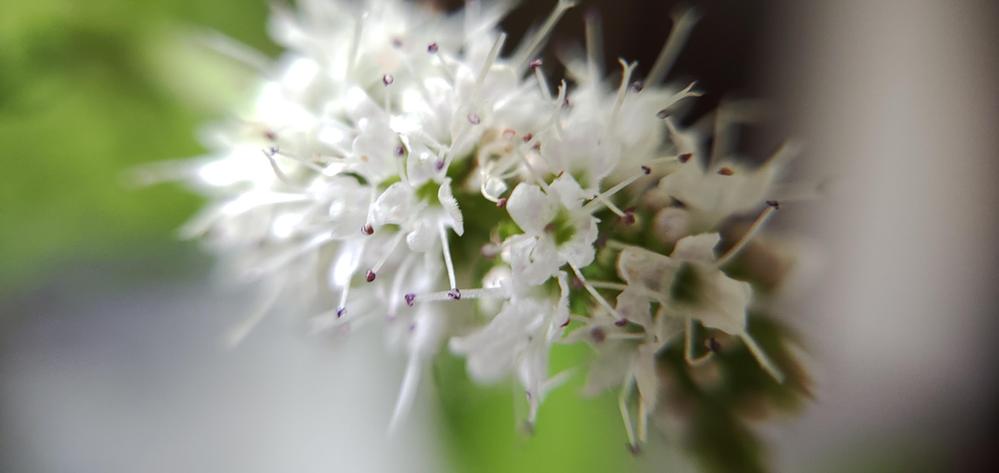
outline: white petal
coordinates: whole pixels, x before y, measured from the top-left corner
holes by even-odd
[[[450,223],[455,232],[458,236],[462,236],[464,231],[463,222],[463,217],[457,202],[452,193],[451,186],[451,179],[447,177],[438,189],[438,199],[443,208],[450,219]]]
[[[598,231],[597,224],[599,220],[585,213],[575,224],[576,230],[572,238],[558,249],[560,257],[578,267],[584,267],[589,265],[594,260],[595,252],[594,243],[598,236]]]
[[[558,253],[553,241],[546,236],[538,237],[527,235],[520,235],[509,238],[506,244],[509,249],[509,257],[514,279],[525,284],[532,286],[542,284],[558,271],[561,264]]]
[[[553,220],[558,210],[558,205],[551,197],[547,195],[536,185],[520,183],[513,191],[507,203],[507,210],[513,220],[525,233],[533,235],[541,235],[544,231],[545,226]]]
[[[716,257],[714,253],[714,249],[720,241],[720,235],[717,233],[705,233],[686,237],[678,241],[672,254],[672,258],[688,261],[693,261],[707,263],[711,263],[715,261]]]
[[[425,220],[418,220],[413,225],[413,229],[406,237],[406,241],[410,249],[416,252],[425,252],[431,250],[434,246],[439,237],[439,231],[437,226]]]
[[[577,209],[581,207],[586,195],[584,191],[572,176],[567,173],[565,173],[553,181],[550,187],[563,205],[568,209]]]
[[[746,324],[746,312],[752,297],[751,287],[748,283],[735,280],[728,277],[722,271],[701,272],[701,291],[700,300],[707,301],[688,308],[689,315],[698,320],[706,327],[717,329],[732,335],[738,335],[745,332]]]
[[[629,285],[625,290],[618,294],[615,308],[621,316],[648,329],[652,329],[651,307],[649,298],[644,291],[635,286]]]
[[[415,202],[413,189],[407,183],[397,182],[388,187],[376,200],[373,207],[373,218],[375,223],[379,225],[386,224],[402,224],[414,218],[415,213],[414,204]]]
[[[632,365],[637,387],[640,394],[640,398],[646,409],[650,411],[656,406],[660,387],[660,381],[656,369],[656,362],[655,358],[656,346],[650,343],[646,343],[639,346]]]
[[[673,276],[679,264],[668,257],[639,247],[630,246],[621,251],[617,261],[617,268],[618,276],[630,285],[635,285],[657,293],[665,291],[672,283]]]

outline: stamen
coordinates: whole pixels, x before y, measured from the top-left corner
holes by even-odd
[[[390,74],[384,74],[382,78],[382,82],[386,87],[394,83],[394,77]]]
[[[343,317],[346,313],[346,305],[350,291],[354,275],[358,269],[358,264],[363,257],[366,244],[368,240],[364,238],[360,243],[354,254],[345,254],[339,257],[334,266],[334,281],[341,280],[343,286],[336,312],[337,319]],[[347,274],[339,274],[342,272]]]
[[[621,190],[635,182],[637,180],[651,173],[651,168],[643,165],[641,168],[641,172],[630,177],[621,182],[604,192],[599,194],[584,206],[583,209],[592,213],[596,210],[598,206],[607,202],[607,200]]]
[[[753,355],[756,360],[766,372],[779,383],[783,383],[784,379],[784,375],[781,371],[767,356],[752,337],[748,333],[744,333],[739,336]]]
[[[779,209],[779,202],[775,201],[767,201],[767,207],[758,215],[756,219],[746,232],[745,232],[737,243],[727,250],[725,254],[716,261],[715,267],[720,268],[724,266],[732,260],[749,242],[759,231],[774,212]]]
[[[543,188],[546,193],[550,193],[550,188],[543,178],[540,176],[527,159],[522,150],[518,147],[515,153],[520,159],[526,168],[529,174],[535,182],[539,184],[539,186]]]
[[[507,292],[504,288],[480,288],[460,290],[455,288],[445,291],[441,291],[424,294],[411,294],[413,303],[420,302],[418,303],[468,299],[473,299],[506,298],[509,296]]]
[[[294,161],[318,173],[325,174],[325,168],[305,159],[284,153],[275,145],[263,150],[263,153],[271,159],[275,156],[280,156]]]
[[[370,224],[364,224],[361,229],[362,233],[369,236],[373,234],[374,233],[374,229],[372,225]]]
[[[420,358],[411,354],[409,358],[400,390],[389,425],[388,430],[390,434],[396,431],[401,420],[410,409],[414,398],[419,379],[421,367]]]
[[[620,218],[623,219],[627,218],[627,214],[619,208],[611,201],[607,198],[599,194],[594,198],[596,199],[614,213]]]
[[[582,285],[591,296],[606,310],[613,316],[615,320],[619,320],[624,319],[599,293],[584,277],[578,267],[570,262],[569,265]]]
[[[626,381],[623,386],[618,399],[619,410],[625,425],[629,448],[633,453],[637,453],[638,449],[638,445],[635,439],[635,435],[628,407],[628,401],[631,396],[632,389],[635,383],[633,373],[629,370]]]
[[[692,366],[700,366],[711,358],[714,353],[710,351],[700,357],[695,357],[693,339],[695,328],[694,322],[692,318],[687,318],[685,322],[684,338],[685,352],[685,361]]]
[[[527,46],[520,51],[518,60],[513,63],[518,65],[514,70],[518,73],[523,70],[528,61],[528,58],[534,57],[558,21],[564,13],[575,5],[575,0],[558,0],[555,7],[541,27],[531,36],[530,40],[526,42]]]
[[[505,31],[498,36],[481,68],[477,77],[474,90],[477,97],[477,93],[481,88],[485,80],[488,73],[496,59],[507,37]]]
[[[530,64],[542,95],[547,100],[552,100],[552,96],[550,90],[549,85],[541,67],[541,59],[535,59]]]
[[[350,77],[355,67],[357,59],[361,37],[363,32],[365,21],[367,17],[367,13],[363,13],[358,15],[355,21],[354,33],[351,40],[350,51],[348,58],[348,66],[345,71],[345,79]]]
[[[594,79],[598,78],[603,68],[602,29],[599,15],[596,10],[590,9],[585,16],[585,43],[587,55],[587,64],[590,77]]]
[[[611,114],[611,123],[617,123],[617,116],[623,103],[628,90],[631,75],[634,69],[637,65],[637,61],[629,64],[622,59],[619,59],[619,64],[621,64],[623,71],[621,80],[614,105]]]
[[[263,150],[263,153],[266,157],[276,177],[283,183],[290,185],[292,185],[292,183],[285,173],[281,170],[273,156],[274,155],[267,150]]]
[[[688,9],[681,14],[674,20],[674,24],[666,41],[655,61],[646,78],[646,83],[655,86],[662,82],[676,59],[699,16],[692,9]]]
[[[234,348],[240,344],[259,323],[263,320],[279,297],[283,286],[282,280],[278,280],[276,283],[272,284],[264,291],[264,295],[257,304],[256,310],[242,322],[230,330],[226,338],[226,345],[230,348]]]
[[[428,53],[432,54],[438,58],[441,67],[448,79],[451,84],[456,84],[456,81],[454,72],[443,56],[440,52],[439,46],[437,42],[433,42],[428,45],[427,49]]]
[[[734,175],[734,171],[731,168],[727,167],[723,167],[719,169],[718,169],[717,173],[720,175],[725,176],[730,176]]]
[[[638,410],[637,416],[638,422],[638,436],[639,440],[643,445],[647,440],[647,421],[648,413],[646,407],[646,403],[643,397],[639,391]],[[636,455],[641,452],[637,451],[631,452]]]
[[[399,232],[392,240],[387,250],[385,250],[377,262],[368,272],[367,277],[367,281],[370,282],[374,281],[378,272],[394,251],[403,238],[404,234],[403,232]]]
[[[451,290],[457,290],[457,286],[453,264],[450,252],[448,239],[445,226],[440,224],[439,230],[444,258],[449,280]],[[460,291],[457,295],[457,298],[460,298]]]
[[[414,254],[410,253],[409,252],[398,269],[397,269],[393,279],[390,295],[388,314],[389,318],[394,318],[399,306],[399,296],[402,291],[402,285],[409,270],[415,260]]]

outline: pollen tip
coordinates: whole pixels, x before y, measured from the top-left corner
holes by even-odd
[[[453,300],[457,300],[456,301],[461,299],[461,293],[459,289],[457,288],[452,288],[452,289],[448,291],[447,296]]]
[[[591,337],[595,343],[603,343],[606,339],[606,333],[603,328],[599,327],[594,327],[590,332]]]
[[[443,170],[445,165],[445,160],[441,159],[435,162],[435,168],[438,172],[439,171]]]
[[[669,117],[669,113],[667,109],[662,109],[657,112],[656,116],[660,119],[665,119]]]
[[[523,425],[523,428],[526,433],[527,434],[533,436],[535,432],[535,426],[533,422],[531,421],[525,421]]]
[[[401,145],[397,145],[394,150],[397,157],[398,156],[403,156],[403,155],[405,151],[404,147]]]
[[[679,155],[677,159],[680,161],[678,162],[684,163],[688,162],[692,157],[692,153],[684,153]]]
[[[641,80],[637,80],[631,83],[631,87],[632,91],[637,92],[641,92],[644,88],[644,84]]]
[[[529,66],[532,70],[542,66],[543,62],[540,58],[536,58],[531,61],[530,60]]]
[[[629,323],[629,320],[626,318],[622,318],[617,320],[613,324],[618,327],[623,327]]]
[[[727,167],[722,167],[716,172],[720,175],[727,176],[731,176],[735,173],[734,172],[731,168]]]
[[[567,317],[566,320],[559,325],[560,328],[564,328],[564,327],[568,326],[572,319]]]
[[[775,210],[779,210],[780,208],[780,202],[776,200],[766,200],[766,205],[775,209]]]
[[[642,167],[641,165],[641,169],[644,174],[647,175],[651,174],[652,169],[648,166],[643,165]]]
[[[366,235],[371,235],[374,233],[374,229],[372,225],[368,224],[366,224],[362,226],[361,231]]]
[[[346,308],[344,307],[339,307],[336,312],[336,314],[337,318],[341,318],[342,316],[346,314]]]
[[[373,270],[368,270],[366,274],[366,281],[370,283],[371,282],[373,282],[376,278],[376,274]]]
[[[507,204],[508,200],[508,198],[504,197],[502,198],[501,198],[497,201],[496,206],[499,208],[505,208]]]
[[[481,120],[480,116],[476,113],[475,112],[471,112],[467,115],[467,119],[472,125],[476,125],[480,124]]]
[[[433,54],[437,53],[439,51],[439,47],[437,42],[432,42],[428,44],[427,48],[427,52]]]
[[[626,445],[629,451],[632,455],[637,456],[641,453],[641,449],[639,445],[634,443],[628,443]]]
[[[394,81],[394,77],[390,74],[384,74],[382,78],[382,81],[385,86],[387,86],[391,85]]]
[[[408,306],[412,307],[414,304],[416,297],[417,296],[413,293],[408,293],[404,295],[404,297],[405,301]]]
[[[531,141],[533,138],[533,134],[529,132],[527,132],[522,138],[525,143]]]
[[[715,336],[711,336],[705,341],[705,345],[708,350],[714,353],[719,353],[722,347],[720,343]]]
[[[625,214],[621,217],[621,221],[626,225],[632,225],[636,222],[636,218],[633,212],[631,211],[625,211]]]

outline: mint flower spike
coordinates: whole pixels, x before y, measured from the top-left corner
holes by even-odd
[[[386,346],[407,360],[389,427],[391,432],[404,422],[428,366],[444,346],[465,359],[470,379],[481,384],[514,379],[528,401],[527,425],[543,420],[543,399],[575,371],[587,372],[586,394],[616,388],[629,448],[637,452],[646,441],[669,371],[664,368],[676,345],[681,369],[726,362],[726,354],[695,355],[696,325],[740,338],[763,370],[778,381],[785,375],[747,331],[747,314],[760,294],[750,285],[764,279],[743,266],[764,239],[754,239],[777,210],[774,188],[797,145],[790,143],[754,170],[727,156],[726,121],[720,118],[711,152],[702,149],[707,137],[679,126],[678,105],[701,95],[694,84],[663,83],[697,17],[694,12],[681,13],[647,77],[636,77],[636,63],[621,59],[619,80],[603,77],[596,17],[587,17],[586,54],[564,57],[567,79],[547,77],[540,54],[555,25],[575,1],[558,0],[544,22],[506,57],[502,53],[508,38],[497,26],[510,2],[486,2],[450,15],[401,0],[331,1],[275,8],[270,31],[285,50],[275,61],[228,43],[223,46],[261,72],[250,108],[204,131],[209,157],[148,167],[140,177],[179,179],[207,197],[208,205],[181,230],[218,255],[226,279],[260,284],[265,290],[257,310],[231,333],[229,343],[238,345],[272,309],[315,314],[308,319],[312,331],[345,335],[360,328],[385,331]],[[587,343],[596,348],[588,366],[550,374],[549,353],[557,344]],[[765,205],[739,241],[718,258],[714,253],[728,222]],[[776,345],[758,333],[768,352]]]

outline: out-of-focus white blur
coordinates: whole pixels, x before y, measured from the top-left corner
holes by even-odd
[[[271,314],[235,350],[226,350],[223,335],[250,310],[254,297],[248,291],[226,292],[200,281],[150,280],[148,268],[104,267],[74,271],[17,300],[5,302],[0,311],[19,321],[0,340],[0,470],[16,472],[360,472],[439,471],[441,458],[434,432],[431,386],[424,386],[407,423],[390,438],[386,433],[404,361],[386,354],[378,330],[365,330],[331,341],[303,336],[305,324],[298,314]]]
[[[820,200],[786,206],[801,231],[816,238],[826,264],[816,286],[789,309],[807,337],[818,380],[817,399],[804,418],[787,422],[776,435],[783,471],[813,471],[822,466],[834,469],[856,453],[889,455],[892,449],[934,457],[975,437],[992,409],[995,372],[992,363],[996,276],[996,181],[999,171],[992,146],[997,125],[995,8],[984,2],[944,2],[929,0],[857,0],[823,2],[788,2],[789,10],[774,32],[772,56],[784,61],[774,73],[774,93],[783,97],[808,144],[802,175],[833,177],[829,194]]]

